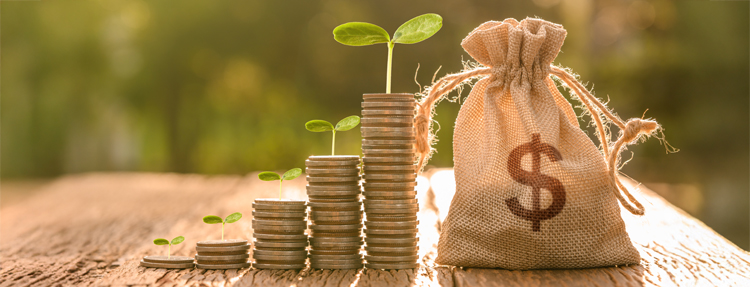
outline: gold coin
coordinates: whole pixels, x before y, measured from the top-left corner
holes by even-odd
[[[368,94],[363,94],[363,98],[364,100],[373,99],[390,98],[405,99],[414,100],[414,94],[408,93],[366,93]]]
[[[306,205],[302,204],[303,205],[280,205],[261,203],[253,203],[252,206],[255,210],[261,211],[284,212],[297,212],[306,210]]]
[[[288,250],[289,249],[300,249],[304,250],[309,244],[308,244],[307,240],[299,242],[277,242],[259,241],[255,241],[254,244],[255,248],[265,248],[284,249]]]
[[[410,116],[399,116],[401,117],[395,116],[397,117],[364,117],[360,120],[362,124],[380,125],[385,124],[392,124],[413,125],[414,123],[414,117]]]
[[[319,167],[315,168],[306,167],[306,174],[309,176],[358,176],[360,172],[359,167],[355,166],[351,167],[344,167],[322,168]]]
[[[368,262],[365,266],[369,269],[379,269],[388,270],[409,269],[414,269],[419,267],[419,263],[370,263]]]
[[[276,240],[280,240],[277,242],[281,242],[281,240],[285,240],[287,242],[292,242],[305,241],[306,243],[308,236],[305,234],[295,234],[291,235],[283,234],[267,234],[254,232],[253,234],[254,238],[259,239]]]
[[[302,220],[307,216],[307,212],[303,211],[295,212],[274,212],[256,211],[252,211],[253,218],[258,219],[262,218],[285,219],[291,219]]]
[[[365,212],[369,214],[402,214],[406,215],[411,214],[416,214],[420,210],[417,208],[379,208],[373,207],[367,208],[366,206],[365,211]]]
[[[366,235],[368,236],[387,237],[391,236],[395,238],[396,237],[402,238],[406,236],[416,236],[418,233],[418,228],[402,229],[374,229],[368,228],[363,230]]]
[[[355,192],[361,190],[361,185],[357,182],[358,183],[353,183],[346,185],[306,185],[306,189],[309,195],[310,192],[320,192],[321,194],[327,192],[331,192],[331,196],[338,195],[338,193],[346,194],[346,192]]]
[[[390,183],[384,182],[365,182],[363,185],[365,188],[366,191],[368,188],[398,188],[409,187],[413,188],[417,186],[417,182],[415,181],[410,181],[408,182],[394,182]]]
[[[248,259],[246,257],[245,259],[225,260],[202,260],[196,259],[196,263],[199,264],[208,264],[212,265],[223,264],[237,264],[248,263]]]
[[[377,253],[399,253],[410,254],[414,253],[415,254],[418,252],[419,248],[418,246],[400,247],[380,247],[366,246],[365,249],[368,253],[372,252]]]
[[[396,256],[379,256],[365,255],[365,258],[369,264],[369,262],[375,263],[378,262],[414,262],[418,260],[419,256],[418,255]]]
[[[193,263],[194,259],[190,257],[184,256],[145,256],[142,260],[149,263],[157,263],[172,264],[176,264]]]
[[[365,226],[369,229],[408,229],[417,228],[419,222],[418,220],[412,221],[399,221],[391,222],[377,221],[373,221],[367,220],[369,221],[365,221]]]
[[[387,109],[385,108],[371,109],[363,109],[362,112],[363,117],[368,117],[391,116],[409,116],[413,117],[417,112],[413,109]]]
[[[392,222],[413,221],[417,221],[417,215],[413,215],[391,214],[372,214],[372,213],[367,215],[367,221],[376,222],[374,221],[381,222]]]
[[[313,237],[358,237],[362,235],[360,229],[356,230],[353,230],[345,232],[337,232],[317,231],[319,232],[312,231],[310,236]]]
[[[307,204],[312,208],[334,208],[344,210],[342,209],[349,208],[359,208],[363,205],[361,201],[355,201],[353,202],[311,202]]]
[[[310,214],[311,219],[315,220],[318,218],[326,217],[347,216],[360,216],[364,213],[363,212],[360,208],[360,210],[353,210],[343,211],[339,210],[331,211],[317,211],[311,212],[311,216]]]
[[[360,160],[359,159],[355,160],[341,161],[312,161],[308,159],[305,163],[307,167],[325,167],[334,166],[351,167],[356,166],[360,164]]]
[[[246,268],[250,267],[250,263],[240,263],[236,264],[198,264],[195,266],[199,269],[239,269]]]
[[[323,243],[328,242],[361,242],[364,238],[360,236],[356,237],[323,237],[313,236],[315,237],[310,237],[310,242],[319,242]]]
[[[333,182],[349,182],[356,183],[360,181],[362,179],[358,176],[345,176],[329,177],[325,177],[307,176],[307,182],[318,182],[322,183]]]
[[[259,220],[253,219],[252,221],[252,225],[254,226],[258,225],[273,226],[306,226],[307,224],[306,220]]]
[[[286,262],[303,261],[307,259],[307,254],[303,255],[294,255],[290,256],[278,255],[265,255],[257,254],[253,253],[253,259],[258,260],[273,261],[282,262]]]
[[[363,159],[366,165],[370,163],[392,163],[413,164],[417,158],[413,156],[399,156],[393,155],[395,156],[376,156],[378,157],[370,156],[365,156]]]
[[[353,230],[358,230],[362,228],[364,226],[361,224],[357,224],[339,225],[337,224],[327,225],[311,224],[310,227],[311,230],[319,232],[330,232],[334,233],[345,232],[350,232]]]
[[[359,249],[364,243],[363,241],[360,241],[356,242],[319,242],[311,243],[311,247],[315,249],[350,249],[354,248]]]
[[[353,249],[331,250],[325,250],[311,249],[309,252],[311,256],[314,255],[361,255],[361,251],[358,249]]]
[[[327,155],[323,156],[310,156],[307,160],[314,161],[354,161],[359,160],[359,156],[357,155]]]
[[[259,198],[255,199],[254,203],[264,204],[279,205],[289,205],[296,206],[305,205],[307,201],[303,200],[288,199],[266,198]]]
[[[194,263],[159,263],[147,262],[142,260],[141,262],[140,260],[140,266],[150,268],[154,268],[175,269],[183,269],[194,268]]]
[[[370,209],[374,210],[383,209],[416,209],[419,207],[419,203],[395,204],[379,204],[371,202],[367,200],[364,205],[365,205],[365,210],[367,213],[368,209]]]
[[[415,181],[417,177],[416,173],[405,174],[379,173],[370,173],[364,175],[365,180],[369,181],[370,183],[384,181],[384,182],[391,181]]]
[[[418,199],[407,199],[387,200],[381,200],[367,199],[364,204],[414,204],[418,203]]]
[[[248,241],[249,240],[243,239],[229,239],[225,240],[216,240],[198,241],[196,246],[209,247],[233,246],[242,246],[247,245]]]
[[[389,102],[381,101],[377,101],[375,102],[362,102],[361,107],[365,110],[379,110],[384,109],[405,110],[414,110],[417,105],[416,101],[393,101]]]
[[[416,143],[416,139],[362,139],[362,146],[406,146],[413,147]]]
[[[383,155],[387,156],[396,155],[401,155],[412,156],[416,153],[416,149],[412,148],[404,149],[379,149],[363,148],[362,150],[365,155],[368,156],[374,155],[372,156]]]
[[[401,245],[412,246],[418,244],[419,238],[420,237],[406,238],[378,238],[366,237],[366,241],[368,245],[373,244],[390,244],[394,246]]]

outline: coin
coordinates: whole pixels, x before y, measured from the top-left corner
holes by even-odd
[[[369,148],[367,149],[363,149],[363,153],[366,155],[395,155],[399,154],[408,155],[412,155],[416,153],[416,149],[411,148],[403,149],[391,149],[385,148],[377,149],[373,148]]]
[[[355,160],[339,161],[312,161],[308,159],[305,163],[306,167],[334,167],[332,166],[341,167],[354,167],[360,164],[360,160],[359,159]]]
[[[364,205],[366,211],[369,209],[377,210],[380,209],[389,209],[393,210],[400,209],[416,209],[420,206],[419,205],[418,203],[396,204],[382,204],[372,203],[367,200]]]
[[[335,224],[331,225],[327,225],[311,224],[310,229],[314,231],[321,231],[337,233],[338,232],[348,232],[352,230],[355,230],[360,229],[364,226],[361,224],[357,224],[341,225]]]
[[[234,246],[225,246],[213,247],[197,246],[195,250],[199,253],[206,252],[216,253],[217,252],[235,252],[242,251],[246,252],[250,247],[249,243],[244,245]]]
[[[365,207],[365,212],[373,214],[414,214],[418,212],[420,210],[417,208],[391,208],[379,207],[381,208],[375,207]]]
[[[307,227],[305,226],[278,226],[258,225],[254,225],[253,228],[256,233],[275,234],[303,234]]]
[[[359,156],[357,155],[324,155],[320,156],[310,156],[307,160],[314,161],[346,161],[359,160]]]
[[[150,268],[154,268],[175,269],[186,269],[195,267],[194,263],[159,263],[147,262],[142,260],[141,262],[140,260],[140,266]]]
[[[266,211],[281,212],[285,212],[289,211],[293,212],[306,211],[306,205],[302,204],[301,205],[297,204],[282,205],[262,203],[253,203],[252,206],[256,211]]]
[[[358,196],[352,196],[350,197],[333,198],[329,197],[309,197],[308,200],[312,203],[333,203],[354,202],[359,202],[360,200]]]
[[[305,226],[307,221],[303,220],[286,220],[282,219],[278,220],[259,220],[253,219],[252,222],[253,226],[259,225],[274,226]]]
[[[361,190],[361,185],[357,182],[355,183],[344,184],[334,185],[306,185],[306,189],[308,193],[313,192],[338,192],[342,193],[347,192],[355,192]]]
[[[306,241],[298,242],[277,242],[259,241],[255,241],[254,244],[255,248],[263,248],[292,249],[296,249],[300,248],[304,249],[308,246],[308,242],[305,240]]]
[[[307,204],[312,208],[334,208],[338,209],[349,208],[357,208],[361,207],[362,203],[363,202],[357,201],[353,202],[311,202]]]
[[[364,156],[363,160],[366,166],[369,163],[400,163],[409,165],[414,163],[416,157],[412,156]]]
[[[363,99],[367,100],[370,99],[391,98],[407,99],[414,100],[414,94],[406,93],[365,93],[367,94],[363,94]]]
[[[366,240],[368,245],[373,244],[393,244],[394,246],[399,245],[407,245],[409,246],[417,244],[419,239],[418,237],[410,238],[377,238],[367,237]]]
[[[419,200],[415,199],[406,199],[386,200],[382,200],[368,199],[363,203],[366,204],[371,204],[369,205],[376,204],[417,204]]]
[[[314,269],[339,269],[343,270],[350,269],[359,269],[363,267],[363,265],[360,261],[360,263],[342,264],[338,264],[316,263],[312,263],[311,262],[310,267]]]
[[[246,255],[248,254],[248,250],[238,250],[240,251],[224,252],[200,252],[200,255],[205,256],[220,256],[239,255]]]
[[[280,234],[267,234],[254,232],[253,234],[254,238],[258,239],[279,240],[278,242],[283,242],[280,240],[285,240],[286,242],[295,241],[307,241],[307,237],[309,237],[305,234],[296,234],[292,235]]]
[[[373,221],[365,221],[365,225],[367,228],[390,229],[403,229],[416,228],[420,221],[403,221],[391,222]]]
[[[364,175],[365,180],[370,182],[377,181],[413,181],[417,179],[417,174],[413,173],[409,174],[383,174],[373,173],[369,173]]]
[[[307,167],[305,171],[309,176],[358,176],[360,171],[359,168],[355,166],[356,167],[346,168],[313,168]]]
[[[365,200],[376,199],[374,198],[381,199],[411,199],[416,197],[417,193],[416,191],[368,191],[364,193]]]
[[[401,101],[397,102],[362,102],[361,107],[365,110],[380,110],[384,109],[405,110],[413,110],[417,105],[416,101],[406,101],[402,102]]]
[[[214,256],[209,256],[197,254],[195,256],[196,260],[201,261],[216,261],[237,260],[241,260],[249,258],[249,254],[232,255]]]
[[[319,242],[311,243],[311,246],[315,249],[352,249],[354,248],[359,249],[365,243],[361,241],[358,242]]]
[[[254,211],[252,212],[253,218],[259,218],[257,217],[264,218],[304,218],[307,216],[307,212],[303,211],[297,212],[272,212],[258,211]]]
[[[362,146],[396,146],[401,145],[413,147],[416,143],[416,139],[362,139]]]
[[[298,261],[303,261],[307,259],[307,255],[306,253],[303,255],[271,255],[257,254],[253,254],[253,258],[256,260],[279,261],[287,262]]]
[[[259,263],[255,263],[254,262],[253,267],[259,269],[277,269],[292,270],[303,269],[306,267],[306,263],[296,264],[269,264]]]
[[[200,269],[239,269],[246,268],[250,267],[250,263],[241,263],[237,264],[197,264],[196,267]]]
[[[360,254],[360,249],[358,248],[354,248],[356,249],[351,249],[331,250],[327,250],[311,249],[309,252],[311,256],[314,255],[347,255]]]
[[[376,109],[369,108],[361,110],[363,117],[374,116],[413,116],[417,113],[412,109],[394,109],[380,108]]]
[[[256,198],[254,202],[255,203],[263,204],[282,205],[292,205],[297,206],[306,204],[305,200],[286,199],[268,198]]]
[[[330,182],[359,182],[361,178],[358,176],[342,176],[328,177],[306,176],[307,182],[319,182],[323,183]]]
[[[381,256],[365,255],[365,259],[369,262],[413,262],[418,260],[419,256],[417,255],[399,256]]]
[[[353,230],[345,232],[318,232],[312,231],[311,237],[356,237],[361,236],[361,230],[357,229],[358,230]]]
[[[312,218],[313,223],[328,222],[360,221],[361,221],[363,217],[360,213],[360,215],[346,216],[316,216],[313,220]]]
[[[199,264],[218,265],[219,264],[236,264],[247,263],[248,259],[246,257],[245,259],[225,260],[218,260],[214,261],[210,260],[196,260],[196,263]]]
[[[414,117],[410,116],[405,116],[401,117],[365,117],[361,119],[361,123],[363,124],[405,124],[409,125],[414,123]]]
[[[310,218],[314,220],[318,218],[325,217],[346,216],[356,216],[361,215],[363,214],[362,210],[346,210],[342,211],[330,210],[323,210],[321,211],[317,211],[311,212]]]
[[[418,246],[400,247],[382,247],[366,246],[365,248],[368,253],[370,252],[381,253],[414,253],[418,252],[419,248]]]
[[[142,260],[149,263],[157,263],[172,264],[176,264],[193,263],[194,259],[190,257],[184,256],[145,256]]]
[[[257,249],[253,249],[253,254],[255,255],[272,256],[307,256],[307,253],[308,254],[306,250],[287,250],[283,251],[277,250],[269,250]]]
[[[367,220],[371,222],[376,222],[374,221],[383,222],[388,222],[413,221],[417,221],[417,217],[418,216],[414,215],[407,216],[399,214],[368,214],[367,216]]]
[[[411,235],[415,236],[418,232],[417,227],[412,229],[365,229],[363,230],[367,236],[377,235],[381,235],[385,237],[390,236],[397,237],[401,237]]]
[[[361,254],[347,254],[345,255],[310,255],[310,257],[311,261],[316,260],[314,261],[331,260],[362,260],[362,257],[363,258]]]
[[[364,185],[366,191],[369,188],[402,188],[406,186],[411,187],[415,187],[417,186],[417,182],[413,181],[410,181],[406,182],[365,182]]]
[[[419,263],[368,263],[364,265],[369,269],[383,269],[387,270],[400,269],[414,269],[419,267]]]
[[[361,237],[322,237],[316,236],[310,238],[310,242],[359,242],[363,240],[365,238]]]

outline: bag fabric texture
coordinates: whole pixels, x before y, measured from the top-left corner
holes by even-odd
[[[476,83],[461,108],[455,123],[453,144],[456,191],[440,235],[436,263],[446,265],[524,270],[529,269],[584,268],[639,263],[640,257],[629,237],[620,214],[619,200],[624,204],[616,169],[620,148],[659,128],[656,122],[632,118],[628,123],[613,121],[624,130],[611,152],[606,139],[601,152],[579,126],[576,114],[571,105],[558,90],[550,74],[562,77],[599,120],[599,112],[613,116],[600,102],[593,103],[584,93],[585,88],[564,71],[551,65],[561,48],[567,32],[562,26],[539,19],[529,19],[519,22],[513,19],[484,23],[469,34],[462,42],[463,47],[483,68],[457,78],[448,77],[432,86],[432,98],[420,103],[417,119],[417,132],[426,136],[434,100],[469,77],[486,76]],[[643,208],[630,194],[625,193],[638,207],[627,206],[632,213],[642,214]],[[417,147],[423,157],[419,164],[424,165],[425,149]],[[601,136],[605,135],[601,122],[597,121]],[[419,144],[430,146],[423,139]]]

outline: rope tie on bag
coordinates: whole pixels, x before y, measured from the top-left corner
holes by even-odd
[[[565,82],[581,100],[591,113],[596,122],[602,141],[610,175],[617,186],[617,190],[614,191],[615,196],[626,209],[633,214],[638,215],[644,215],[644,207],[629,191],[621,182],[618,177],[619,171],[617,165],[620,159],[620,153],[624,147],[635,142],[644,135],[648,137],[652,135],[661,128],[657,121],[636,118],[632,118],[625,122],[613,114],[595,97],[572,75],[560,68],[551,66],[551,73]],[[620,135],[613,145],[611,153],[608,153],[604,128],[599,118],[599,113],[603,114],[620,129]],[[623,193],[629,199],[627,200],[623,197]]]

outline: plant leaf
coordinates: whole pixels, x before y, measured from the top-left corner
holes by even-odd
[[[284,173],[283,178],[283,180],[291,180],[296,178],[301,175],[302,171],[301,168],[293,168]]]
[[[171,242],[172,245],[175,245],[183,242],[186,239],[182,236],[178,236],[178,237],[173,238]]]
[[[229,223],[233,223],[241,219],[242,218],[242,214],[238,212],[231,214],[225,218],[224,222]]]
[[[340,43],[352,46],[363,46],[381,43],[386,43],[390,42],[389,34],[382,28],[373,24],[361,22],[350,22],[337,26],[333,31],[334,39]]]
[[[280,180],[281,178],[282,177],[278,174],[274,172],[267,171],[259,174],[258,173],[258,177],[260,180],[267,181],[271,181]]]
[[[430,13],[418,16],[406,22],[399,27],[394,34],[393,43],[411,44],[420,42],[427,39],[439,31],[442,26],[442,17],[437,14]]]
[[[158,238],[153,241],[155,245],[166,245],[170,243],[168,240],[162,238]]]
[[[347,131],[357,126],[360,122],[360,117],[356,116],[357,115],[353,115],[343,119],[336,124],[335,130],[338,131]]]
[[[317,132],[322,132],[334,130],[334,128],[332,124],[326,121],[322,120],[311,120],[306,123],[305,126],[308,131]]]
[[[223,221],[220,217],[213,215],[208,215],[203,218],[203,222],[209,224],[214,224],[223,223]]]

